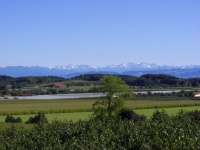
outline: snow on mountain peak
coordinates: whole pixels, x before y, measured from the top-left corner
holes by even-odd
[[[154,69],[174,69],[181,68],[179,69],[190,68],[196,68],[200,67],[200,66],[194,65],[176,66],[163,65],[161,66],[151,63],[141,62],[143,63],[135,63],[127,62],[129,63],[124,63],[117,65],[112,64],[104,67],[95,66],[85,65],[70,65],[72,64],[65,66],[55,66],[54,69],[64,70],[69,71],[83,72],[92,71],[112,71],[120,73],[126,71],[133,71]]]
[[[11,66],[0,68],[0,74],[4,74],[6,75],[19,77],[20,76],[38,76],[51,75],[60,76],[68,74],[74,74],[91,73],[91,72],[96,73],[118,73],[122,74],[126,73],[130,74],[132,72],[137,72],[139,73],[135,75],[141,75],[142,71],[144,73],[153,73],[151,72],[158,73],[167,73],[171,70],[172,73],[178,72],[179,73],[186,71],[189,77],[193,77],[195,76],[193,72],[197,74],[199,78],[199,73],[200,65],[192,65],[174,66],[164,65],[160,66],[155,64],[145,63],[132,63],[128,62],[130,63],[125,63],[117,65],[109,65],[105,67],[92,66],[86,65],[69,65],[63,66],[47,67],[33,66],[29,67],[23,66]],[[188,69],[190,69],[189,73]]]

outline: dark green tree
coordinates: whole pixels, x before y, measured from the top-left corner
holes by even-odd
[[[122,109],[124,104],[124,98],[131,97],[132,95],[129,91],[128,93],[128,89],[125,83],[121,78],[111,75],[107,75],[103,77],[100,82],[101,82],[101,86],[98,91],[104,93],[106,98],[106,99],[104,98],[99,100],[93,104],[94,112],[95,115],[100,116],[105,116],[112,117],[110,116],[115,115],[119,112],[118,111]]]
[[[21,118],[20,117],[16,118],[12,117],[14,116],[8,115],[7,114],[5,121],[6,123],[10,123],[8,122],[13,123],[22,123],[23,122]]]
[[[46,114],[41,113],[37,113],[39,114],[34,117],[30,117],[28,121],[24,123],[30,124],[43,123],[48,123],[48,121],[45,115]]]

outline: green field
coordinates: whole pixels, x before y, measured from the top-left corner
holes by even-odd
[[[97,98],[92,98],[90,99],[65,99],[59,100],[61,99],[49,100],[1,100],[0,103],[0,115],[15,114],[35,114],[41,111],[45,112],[46,113],[55,113],[76,112],[85,112],[92,111],[92,107]],[[133,109],[144,109],[146,108],[151,109],[149,108],[175,107],[186,106],[184,107],[191,106],[200,106],[200,100],[191,100],[187,98],[183,98],[179,99],[175,98],[160,97],[153,98],[155,97],[152,97],[148,98],[136,98],[133,100],[129,100],[125,101],[125,107],[127,107]]]
[[[46,116],[50,122],[56,119],[59,120],[71,120],[76,121],[80,119],[83,120],[87,120],[92,113],[92,107],[97,98],[93,98],[89,99],[78,99],[46,100],[0,100],[0,122],[4,122],[6,115],[11,114],[15,117],[21,117],[24,122],[28,120],[30,116],[35,116],[39,112],[44,112]],[[161,97],[148,97],[144,98],[134,98],[134,100],[129,100],[125,101],[125,107],[134,110],[136,113],[145,115],[149,118],[157,108],[165,108],[168,114],[173,115],[181,109],[188,111],[193,110],[200,110],[200,100],[191,100],[187,98],[181,98]]]
[[[54,100],[0,100],[0,130],[4,129],[12,125],[11,123],[5,123],[5,119],[7,114],[11,114],[15,117],[21,117],[24,123],[30,118],[34,116],[41,111],[45,112],[45,114],[49,122],[56,120],[67,120],[78,121],[79,119],[84,120],[88,120],[92,113],[92,107],[93,103],[98,99],[94,98],[90,99],[76,99]],[[134,110],[136,113],[144,115],[150,118],[156,109],[158,108],[162,109],[163,107],[170,116],[175,114],[182,109],[182,110],[189,111],[196,110],[200,110],[200,100],[191,100],[186,98],[176,99],[177,98],[172,99],[168,97],[155,98],[151,97],[152,98],[136,98],[133,100],[129,100],[125,101],[125,107],[127,107]],[[35,125],[27,124],[13,124],[18,126],[22,126],[28,129],[32,128]]]
[[[53,122],[51,121],[58,120],[67,120],[78,121],[79,119],[83,120],[87,120],[90,118],[88,117],[92,115],[92,112],[78,112],[74,113],[62,113],[46,114],[45,116],[47,117],[48,121]],[[189,111],[196,110],[200,110],[200,106],[194,106],[192,107],[183,107],[167,108],[163,109],[170,115],[173,115],[177,113],[178,111],[182,110]],[[136,113],[147,116],[149,119],[155,111],[157,109],[142,109],[140,110],[134,110]],[[31,117],[35,116],[35,114],[30,114],[32,115],[14,115],[14,117],[21,117],[24,122],[26,121]],[[5,122],[5,120],[6,116],[0,116],[0,122]]]

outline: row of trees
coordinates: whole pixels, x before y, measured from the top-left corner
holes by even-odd
[[[54,83],[55,82],[61,82],[66,80],[65,78],[54,76],[36,76],[22,77],[14,78],[9,76],[1,75],[0,76],[0,85],[5,85],[9,84],[13,85],[13,88],[22,88],[22,87],[38,85]]]
[[[60,77],[52,76],[38,76],[23,77],[15,78],[8,76],[0,75],[0,86],[3,86],[9,84],[13,85],[13,88],[18,88],[30,86],[41,85],[50,85],[53,83],[66,81],[66,85],[67,87],[72,86],[90,86],[91,84],[96,85],[100,84],[98,83],[100,82],[96,82],[101,80],[105,74],[86,74],[71,78],[71,80]],[[126,75],[114,75],[119,77],[123,80],[130,86],[140,86],[145,87],[143,86],[150,87],[154,87],[152,88],[159,87],[181,87],[179,86],[188,87],[199,87],[200,85],[200,78],[198,78],[184,79],[171,76],[162,74],[148,74],[137,77]],[[84,82],[72,82],[73,79],[80,80],[84,80]],[[86,81],[91,81],[89,82],[85,82]],[[91,82],[92,81],[93,81],[95,82]]]
[[[5,85],[1,86],[0,84],[0,94],[1,96],[9,94],[13,96],[19,96],[25,93],[27,93],[33,95],[58,94],[63,94],[78,93],[91,92],[89,93],[105,92],[105,89],[104,91],[98,86],[93,87],[88,90],[78,89],[76,89],[72,91],[68,89],[62,88],[64,89],[50,88],[46,90],[38,90],[40,89],[26,91],[16,90],[11,90],[9,91]],[[138,97],[155,96],[168,96],[189,97],[193,97],[193,91],[184,91],[168,93],[153,93],[149,91],[145,94],[138,93],[136,96]],[[119,77],[115,76],[107,75],[109,76],[103,76],[101,82],[100,81],[98,85],[101,85],[107,83],[111,82],[112,79],[113,77],[116,78],[116,83],[117,83],[119,79],[121,80],[121,85],[123,81],[123,88],[127,87],[125,85],[126,83],[120,78]],[[109,78],[107,77],[112,78],[110,79],[106,79],[110,81],[105,81],[105,83],[104,82],[105,78]],[[129,87],[130,89],[130,86]]]
[[[171,97],[169,96],[173,97],[171,96],[176,97],[193,97],[194,96],[193,93],[195,91],[186,91],[182,90],[179,92],[164,93],[160,92],[162,93],[154,93],[150,91],[149,91],[146,93],[139,93],[134,96],[139,97],[148,97],[149,95],[149,97],[164,96],[162,97],[166,96]]]
[[[23,94],[36,95],[42,95],[57,94],[64,94],[79,93],[83,93],[88,92],[82,89],[74,89],[73,91],[68,89],[60,89],[50,88],[46,90],[36,90],[38,89],[34,90],[23,91],[21,90],[12,90],[10,91],[7,89],[0,90],[0,96],[9,95],[16,96],[25,95]],[[87,91],[90,92],[92,91]]]
[[[126,75],[114,75],[120,77],[121,79],[125,81],[125,83],[131,86],[138,86],[155,87],[153,88],[160,87],[199,87],[200,85],[200,78],[196,78],[186,79],[174,77],[169,75],[161,74],[148,74],[137,77]],[[104,74],[84,74],[86,75],[81,75],[74,78],[72,79],[77,79],[91,81],[100,81],[102,77],[103,79]]]

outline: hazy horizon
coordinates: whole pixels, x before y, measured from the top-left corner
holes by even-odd
[[[126,63],[113,64],[109,64],[102,66],[94,65],[84,64],[80,64],[76,65],[72,64],[60,65],[50,66],[34,65],[30,66],[24,65],[16,65],[4,66],[0,66],[0,68],[13,67],[38,67],[53,68],[60,67],[75,66],[79,66],[83,65],[84,67],[84,65],[92,67],[97,67],[102,68],[100,67],[104,68],[102,67],[113,66],[111,65],[115,66],[131,63],[136,64],[140,65],[138,64],[143,64],[143,63],[151,65],[164,66],[180,67],[187,66],[200,66],[200,65],[196,64],[180,65],[167,65],[163,64],[165,65],[161,65],[154,63],[142,62],[140,63],[128,62]]]

